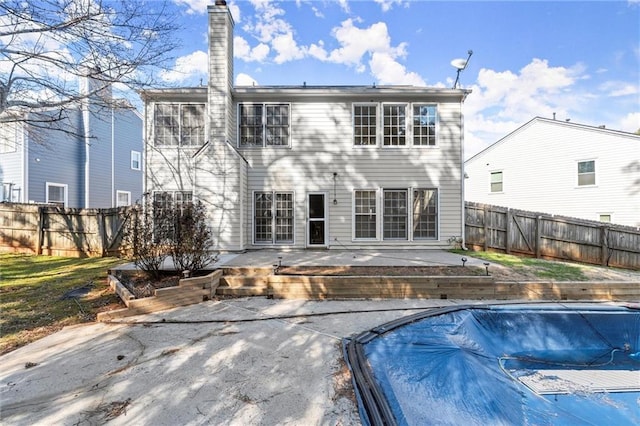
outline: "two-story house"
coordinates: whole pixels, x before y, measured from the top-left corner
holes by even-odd
[[[28,112],[12,112],[12,119],[0,123],[0,202],[31,203],[46,203],[75,208],[108,208],[132,204],[141,198],[143,181],[143,159],[142,116],[132,108],[104,108],[90,98],[64,109],[64,119],[60,120],[60,111],[54,110],[37,113],[37,124],[30,124]],[[81,90],[94,90],[89,86],[95,83],[86,78],[81,81]],[[102,90],[99,96],[111,96],[110,90]],[[52,117],[52,125],[47,124],[47,113]]]
[[[198,199],[206,203],[217,250],[238,250],[262,248],[443,248],[464,235],[464,207],[462,179],[463,139],[462,103],[469,92],[465,90],[403,86],[271,86],[233,87],[233,20],[224,0],[217,3],[209,7],[209,81],[207,87],[148,90],[141,93],[145,106],[145,192],[152,194],[156,202],[171,201],[176,204]]]
[[[546,118],[536,117],[465,162],[465,172],[468,178],[465,184],[465,200],[513,208],[632,226],[640,226],[640,135],[598,127]]]

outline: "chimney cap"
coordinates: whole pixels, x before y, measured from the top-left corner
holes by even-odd
[[[227,4],[225,0],[216,0],[215,3],[216,6],[226,6]]]

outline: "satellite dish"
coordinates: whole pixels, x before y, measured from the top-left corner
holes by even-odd
[[[467,64],[467,60],[465,59],[455,59],[451,61],[451,65],[455,68],[459,70],[464,70]]]

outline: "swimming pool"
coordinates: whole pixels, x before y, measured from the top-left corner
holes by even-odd
[[[574,304],[550,304],[458,306],[431,310],[376,327],[349,340],[345,345],[347,360],[352,370],[363,423],[411,425],[440,424],[482,424],[486,425],[513,424],[559,425],[563,424],[640,424],[640,310],[630,305]]]

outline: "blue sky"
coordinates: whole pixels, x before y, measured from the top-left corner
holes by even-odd
[[[461,86],[473,91],[465,103],[465,149],[467,158],[536,116],[551,117],[555,111],[557,119],[633,132],[640,129],[640,1],[493,1],[319,0],[313,1],[227,0],[236,24],[234,36],[236,84],[285,85],[306,83],[310,85],[405,84],[452,87],[456,73],[450,62],[456,58],[466,58],[469,48],[474,52],[466,70],[461,75]],[[173,70],[159,75],[168,85],[191,86],[207,81],[207,7],[213,0],[173,0],[178,21],[185,29],[177,35],[184,46],[177,52]]]

